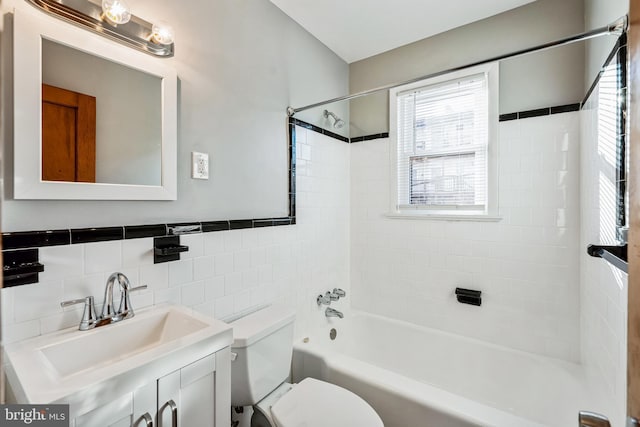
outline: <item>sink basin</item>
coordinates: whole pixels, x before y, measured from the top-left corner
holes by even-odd
[[[56,332],[6,346],[5,353],[7,357],[7,377],[17,403],[80,403],[91,400],[91,396],[105,395],[119,389],[130,390],[147,383],[152,376],[170,373],[191,362],[207,356],[229,346],[232,341],[232,328],[225,323],[193,312],[186,307],[165,305],[137,311],[135,317],[87,331],[79,331],[76,327]]]
[[[77,374],[88,369],[93,369],[122,360],[155,347],[175,340],[179,338],[206,328],[208,325],[190,315],[178,310],[169,310],[151,313],[143,317],[139,316],[122,321],[116,324],[104,326],[84,333],[80,332],[67,340],[39,348],[46,359],[61,377]]]

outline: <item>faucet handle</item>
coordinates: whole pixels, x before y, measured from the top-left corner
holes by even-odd
[[[329,293],[325,294],[327,295],[318,295],[316,301],[319,307],[321,304],[328,305],[331,303],[331,298],[329,297]]]
[[[343,290],[339,288],[334,288],[333,290],[333,294],[335,294],[339,297],[344,297],[346,296],[346,292]]]
[[[335,301],[339,300],[340,296],[334,293],[332,293],[329,291],[327,291],[325,295],[325,297],[329,298],[331,301]]]
[[[123,288],[123,290],[120,305],[118,312],[118,316],[120,320],[130,318],[134,316],[134,312],[131,304],[129,296],[130,292],[132,292],[147,289],[147,285],[143,285],[133,288],[129,288],[128,282]]]
[[[76,299],[72,300],[64,301],[60,303],[61,307],[67,307],[73,305],[84,303],[84,310],[82,318],[80,323],[78,329],[82,331],[92,329],[97,324],[98,320],[95,308],[93,296],[88,296],[81,299]]]

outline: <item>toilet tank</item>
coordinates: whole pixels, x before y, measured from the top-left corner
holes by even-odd
[[[230,323],[233,328],[234,341],[231,347],[232,356],[231,387],[231,402],[233,406],[250,406],[256,404],[288,378],[290,372],[292,353],[295,314],[294,310],[280,305],[273,305],[250,314]]]

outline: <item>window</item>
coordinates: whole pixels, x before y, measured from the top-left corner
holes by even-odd
[[[392,160],[394,197],[392,209],[395,213],[438,215],[474,216],[495,214],[496,182],[493,143],[497,121],[497,65],[490,65],[423,81],[390,90],[390,137],[396,143]]]

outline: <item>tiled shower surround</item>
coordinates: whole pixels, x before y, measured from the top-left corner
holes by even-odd
[[[319,293],[338,287],[346,290],[349,297],[333,305],[339,309],[347,305],[350,298],[349,280],[349,222],[345,221],[349,211],[349,144],[302,128],[297,128],[297,225],[224,231],[181,236],[181,243],[190,247],[180,261],[153,265],[153,239],[149,238],[78,244],[40,248],[40,261],[46,266],[39,283],[2,289],[2,322],[5,344],[79,324],[83,306],[75,306],[62,310],[60,301],[93,295],[100,311],[107,277],[115,271],[121,271],[131,280],[132,286],[147,285],[149,289],[132,293],[131,297],[134,310],[165,302],[185,305],[205,314],[224,319],[276,300],[280,300],[298,308],[298,332],[324,321],[324,314],[316,305],[315,298]]]
[[[618,425],[622,425],[626,413],[627,307],[627,293],[628,277],[618,269],[600,259],[588,256],[585,251],[581,251],[580,267],[581,281],[581,331],[582,361],[592,381],[608,394],[616,404],[616,413],[620,418]],[[616,75],[615,64],[606,68],[602,78],[585,104],[581,113],[581,249],[590,244],[616,245],[616,190],[617,136],[615,111],[617,107],[615,79]]]
[[[375,313],[517,349],[573,361],[579,361],[579,224],[579,112],[569,112],[547,116],[500,122],[499,127],[499,209],[502,220],[497,222],[441,221],[394,219],[385,216],[389,208],[389,139],[382,139],[352,145],[351,160],[351,242],[351,284],[353,292],[353,307]],[[453,294],[456,287],[483,290],[483,307],[459,304]]]
[[[624,289],[605,277],[620,277],[600,259],[583,259],[592,274],[580,288],[580,258],[585,249],[580,235],[581,193],[596,187],[595,178],[580,180],[580,162],[589,161],[583,152],[596,142],[579,143],[581,115],[595,114],[582,111],[507,121],[499,123],[499,191],[500,221],[491,222],[390,219],[386,216],[389,206],[389,139],[381,138],[349,144],[314,131],[297,126],[296,225],[224,231],[181,236],[182,243],[190,247],[180,261],[153,265],[152,238],[147,238],[40,248],[40,259],[46,269],[40,283],[4,289],[2,313],[5,342],[12,342],[78,324],[82,308],[60,309],[59,301],[93,294],[100,305],[107,276],[114,271],[123,271],[135,285],[146,284],[150,289],[131,295],[134,309],[168,302],[181,304],[224,320],[276,299],[298,307],[297,336],[326,320],[314,301],[317,295],[336,286],[347,290],[348,297],[332,305],[339,309],[351,307],[521,350],[577,362],[582,358],[600,379],[613,372],[616,378],[608,382],[609,389],[618,394],[624,384],[623,368],[615,368],[622,355]],[[457,286],[483,290],[483,307],[458,304],[453,292]],[[589,205],[593,223],[601,199],[594,196],[581,201]],[[607,344],[616,350],[585,358],[584,353],[598,349]],[[595,235],[583,235],[582,240],[590,243],[607,242]],[[602,277],[609,284],[604,288],[595,282]]]

